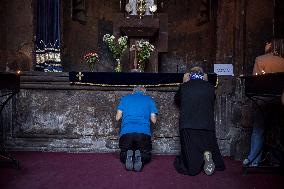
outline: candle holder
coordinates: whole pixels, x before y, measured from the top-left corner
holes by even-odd
[[[147,4],[145,0],[137,0],[137,12],[139,16],[140,20],[144,15],[146,11],[147,5]]]

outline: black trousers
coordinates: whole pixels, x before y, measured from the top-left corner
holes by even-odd
[[[127,155],[127,150],[133,150],[134,153],[135,151],[136,150],[140,150],[141,154],[141,157],[143,165],[151,161],[151,155],[152,145],[151,136],[145,134],[139,133],[129,133],[121,136],[119,140],[119,147],[121,151],[120,154],[120,159],[122,163],[125,163]]]

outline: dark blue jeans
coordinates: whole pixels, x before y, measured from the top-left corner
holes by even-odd
[[[265,125],[264,118],[261,111],[257,109],[255,109],[255,111],[253,113],[253,127],[251,137],[251,144],[250,151],[248,157],[249,161],[253,164],[257,165],[261,160],[263,144],[264,144],[265,132]]]
[[[267,111],[269,110],[268,105],[273,102],[274,98],[267,97],[263,97],[256,100],[254,105],[253,106],[254,112],[253,110],[252,119],[252,125],[253,127],[251,137],[251,142],[250,151],[247,158],[253,164],[258,165],[261,160],[262,155],[262,151],[265,139],[265,131],[267,126],[265,120],[267,119],[268,115]]]

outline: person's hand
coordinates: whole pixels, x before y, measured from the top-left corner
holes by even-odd
[[[183,83],[188,82],[190,79],[190,74],[189,73],[185,73],[183,77]]]

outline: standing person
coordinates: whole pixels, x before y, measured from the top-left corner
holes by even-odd
[[[120,153],[120,159],[122,163],[124,163],[127,170],[141,171],[143,167],[146,163],[150,162],[151,158],[152,143],[151,140],[151,127],[150,120],[152,123],[156,123],[156,117],[158,113],[154,100],[149,96],[146,95],[146,90],[144,86],[135,86],[132,94],[129,94],[121,98],[120,104],[118,105],[116,117],[117,122],[122,118],[119,143]]]
[[[188,175],[196,175],[200,173],[203,165],[204,172],[208,175],[213,174],[216,166],[216,170],[224,170],[225,166],[218,146],[215,132],[214,111],[215,89],[211,84],[204,80],[205,76],[202,69],[199,67],[193,67],[189,74],[185,74],[184,78],[184,82],[179,88],[175,96],[175,101],[178,106],[180,106],[180,114],[179,127],[180,137],[181,153],[176,158],[174,162],[174,166],[177,172]]]
[[[269,73],[284,72],[284,60],[279,54],[280,49],[273,48],[273,44],[272,41],[268,41],[270,42],[266,42],[265,47],[265,54],[260,56],[256,57],[254,66],[253,71],[253,75],[259,75],[267,73]]]
[[[253,127],[251,137],[251,142],[250,151],[246,159],[243,160],[243,166],[251,166],[255,167],[259,165],[262,155],[262,148],[264,143],[265,133],[265,123],[264,118],[265,114],[264,110],[268,104],[264,102],[272,99],[267,97],[258,100],[258,105],[254,109],[252,117],[253,117],[253,121],[252,125]],[[253,75],[259,75],[269,73],[284,72],[284,59],[278,55],[277,51],[280,49],[274,49],[272,41],[268,41],[265,45],[265,54],[260,56],[256,57],[254,66],[253,71]]]

